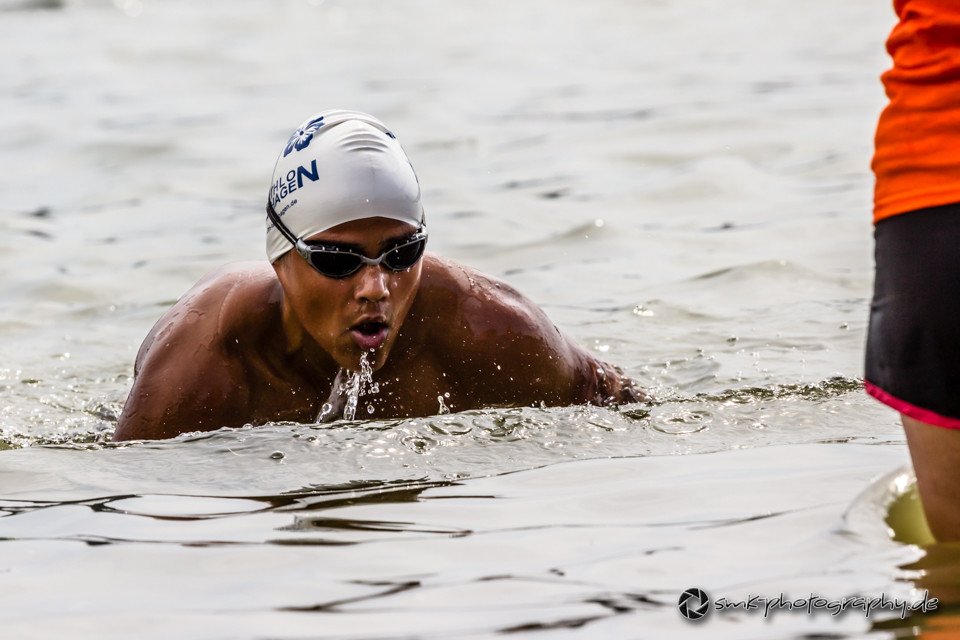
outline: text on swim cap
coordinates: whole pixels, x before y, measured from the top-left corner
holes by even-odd
[[[295,169],[291,169],[283,176],[278,179],[271,187],[270,200],[271,204],[275,209],[277,204],[298,189],[303,187],[304,181],[304,177],[310,181],[317,181],[319,177],[316,159],[310,162],[310,169],[302,165]]]

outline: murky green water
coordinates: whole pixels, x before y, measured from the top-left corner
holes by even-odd
[[[681,618],[676,604],[683,589],[699,586],[715,598],[872,594],[914,598],[925,589],[955,603],[956,549],[892,541],[885,518],[908,454],[894,416],[860,391],[861,357],[871,276],[869,159],[892,9],[881,2],[708,2],[704,0],[443,3],[438,0],[196,3],[145,0],[34,2],[0,1],[0,266],[0,491],[0,636],[15,638],[639,638],[898,638],[953,628],[950,616],[856,615],[724,612],[695,625]],[[135,351],[152,322],[204,272],[225,262],[263,258],[263,204],[275,155],[293,125],[317,110],[334,107],[369,110],[397,131],[421,178],[434,250],[503,278],[540,303],[564,330],[626,370],[657,396],[653,404],[612,410],[587,407],[477,411],[412,420],[266,426],[121,446],[106,444],[129,385]]]

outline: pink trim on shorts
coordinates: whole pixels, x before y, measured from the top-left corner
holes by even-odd
[[[876,399],[901,413],[921,422],[940,427],[951,429],[960,429],[960,419],[943,416],[927,409],[922,408],[895,397],[872,383],[864,380],[864,386],[867,393]]]

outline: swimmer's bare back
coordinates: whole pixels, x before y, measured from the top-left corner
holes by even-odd
[[[289,331],[290,319],[284,318],[283,291],[273,268],[266,262],[229,265],[204,277],[159,320],[145,339],[136,361],[134,383],[114,435],[115,440],[171,438],[182,433],[279,421],[315,423],[323,405],[337,395],[333,388],[341,367],[304,332]],[[538,307],[508,285],[446,259],[426,253],[419,288],[386,362],[373,375],[379,391],[361,397],[362,416],[376,419],[434,415],[441,411],[439,396],[450,411],[509,406],[631,403],[646,397],[614,367],[597,359],[557,329]]]

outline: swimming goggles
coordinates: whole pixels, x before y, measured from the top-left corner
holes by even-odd
[[[333,246],[324,246],[319,243],[309,243],[295,236],[282,222],[269,203],[266,209],[268,217],[281,234],[288,240],[311,267],[324,276],[337,279],[345,278],[355,273],[365,265],[377,266],[381,264],[391,271],[397,272],[406,270],[414,266],[424,253],[428,235],[423,225],[411,236],[385,251],[375,258],[370,258],[360,253]]]

